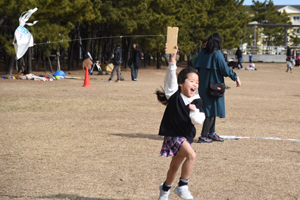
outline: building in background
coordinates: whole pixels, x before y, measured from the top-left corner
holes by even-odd
[[[300,5],[288,5],[284,6],[284,5],[282,6],[277,6],[277,10],[280,12],[283,12],[285,10],[286,13],[290,16],[290,20],[292,23],[292,25],[300,25]],[[300,36],[300,27],[294,27],[293,30],[294,34]]]

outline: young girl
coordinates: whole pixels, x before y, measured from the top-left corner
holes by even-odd
[[[160,194],[159,200],[168,200],[169,191],[176,176],[181,163],[183,163],[181,171],[181,176],[178,185],[174,190],[175,194],[184,199],[193,199],[188,187],[189,176],[196,158],[196,154],[191,145],[196,134],[196,130],[193,124],[202,124],[205,118],[205,115],[202,108],[202,101],[198,93],[199,76],[196,70],[192,68],[186,68],[181,71],[178,76],[178,80],[176,80],[176,54],[170,54],[170,62],[166,74],[164,84],[164,92],[160,91],[156,91],[157,98],[162,104],[167,105],[160,127],[159,134],[160,135],[164,136],[164,139],[160,155],[169,156],[173,156],[167,175],[165,182],[159,186]],[[179,50],[176,45],[176,50]]]
[[[249,66],[245,68],[247,69],[245,70],[256,70],[255,65],[252,61],[251,61]]]

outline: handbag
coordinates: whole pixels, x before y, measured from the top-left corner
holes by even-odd
[[[208,94],[213,97],[218,97],[216,98],[222,97],[225,91],[225,84],[223,83],[212,83],[211,80],[211,74],[213,67],[213,62],[214,52],[211,60],[211,64],[209,77],[208,88]]]

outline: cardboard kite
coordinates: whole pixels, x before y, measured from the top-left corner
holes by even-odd
[[[168,27],[167,32],[167,44],[169,48],[168,48],[166,53],[169,54],[176,54],[177,52],[175,48],[176,45],[177,47],[177,41],[179,28],[177,27]]]
[[[14,35],[14,39],[13,44],[15,49],[16,55],[17,60],[21,58],[26,52],[28,48],[33,46],[34,44],[33,36],[31,34],[28,30],[24,27],[25,25],[32,26],[38,22],[39,21],[35,21],[32,23],[26,23],[29,19],[32,14],[38,10],[38,8],[33,8],[35,9],[31,9],[22,13],[19,19],[19,26],[15,31]]]

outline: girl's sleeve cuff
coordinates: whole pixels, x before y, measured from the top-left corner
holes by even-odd
[[[177,69],[176,61],[175,63],[173,63],[169,62],[169,64],[168,68],[171,70]]]

